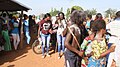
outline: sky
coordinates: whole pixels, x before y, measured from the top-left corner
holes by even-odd
[[[27,14],[31,15],[35,14],[33,15],[38,15],[42,13],[46,13],[50,12],[51,8],[57,8],[55,9],[60,10],[61,7],[63,7],[63,12],[66,13],[67,8],[72,8],[70,7],[77,5],[75,6],[80,6],[81,7],[85,10],[89,9],[89,10],[93,8],[94,8],[98,11],[96,12],[104,13],[104,11],[105,11],[109,8],[120,10],[120,0],[16,0],[19,2],[28,7],[32,9],[33,10],[29,10],[27,13],[25,12]]]

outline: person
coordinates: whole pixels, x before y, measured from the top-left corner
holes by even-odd
[[[43,44],[42,45],[42,58],[45,58],[45,46],[47,46],[46,51],[48,52],[46,53],[48,57],[50,57],[49,50],[50,43],[50,39],[52,32],[52,28],[51,15],[48,13],[47,12],[44,16],[43,20],[41,20],[39,24],[38,35],[38,39],[40,36]]]
[[[66,23],[65,19],[64,14],[65,13],[62,12],[58,13],[59,18],[58,23],[57,37],[58,49],[58,58],[59,60],[62,55],[63,55],[65,47],[64,46],[64,42],[65,38],[62,33],[63,33],[63,32],[66,27]],[[61,45],[62,47],[62,53],[61,50]]]
[[[81,50],[84,54],[82,61],[81,67],[82,66],[87,67],[88,63],[88,60],[89,56],[86,56],[86,52],[85,52],[87,48],[87,47],[93,40],[95,36],[95,32],[94,34],[92,30],[92,33],[84,39],[81,45]]]
[[[93,20],[92,19],[92,15],[88,14],[86,19],[87,19],[85,26],[86,29],[89,34],[91,34],[90,24],[91,24]]]
[[[14,16],[14,19],[11,20],[11,24],[13,24],[13,28],[11,32],[12,38],[13,36],[13,42],[14,48],[16,51],[20,41],[19,32],[19,22],[17,20],[17,16]]]
[[[2,26],[4,22],[4,18],[3,20],[1,17],[0,15],[0,51],[4,49],[4,47],[3,47],[5,43],[5,40],[2,35],[2,30],[3,26]]]
[[[35,39],[36,39],[37,35],[37,29],[38,29],[36,25],[35,19],[32,18],[32,15],[29,15],[29,26],[30,32],[31,42],[32,44]]]
[[[29,27],[29,20],[27,15],[25,14],[24,13],[24,18],[23,23],[25,36],[27,37],[27,46],[29,46],[31,37],[30,38]]]
[[[94,22],[95,21],[99,19],[103,19],[103,17],[101,13],[97,13],[95,17],[95,19],[90,22],[90,31],[93,26]]]
[[[86,17],[83,16],[85,15],[83,11],[74,10],[71,15],[70,19],[71,23],[70,22],[71,26],[67,27],[69,28],[69,32],[68,30],[65,41],[65,45],[66,49],[64,53],[65,59],[65,63],[66,67],[81,67],[81,62],[83,53],[80,51],[81,47],[80,49],[81,39],[81,34],[80,27],[79,26],[84,23],[82,22],[84,21]]]
[[[120,56],[119,55],[120,55],[120,50],[119,49],[120,49],[120,31],[119,30],[120,30],[120,11],[117,12],[116,14],[116,19],[108,24],[107,24],[107,29],[109,33],[111,34],[110,38],[109,38],[109,44],[112,44],[111,47],[114,45],[115,45],[115,51],[111,53],[110,54],[108,59],[108,64],[107,64],[107,67],[112,67],[112,65],[114,65],[114,67],[120,67]],[[112,64],[115,63],[115,64]],[[112,62],[114,62],[112,63]]]
[[[12,50],[10,40],[9,34],[8,33],[7,24],[3,24],[2,27],[3,25],[2,34],[3,38],[5,39],[4,50],[7,51],[11,51]]]
[[[87,21],[85,27],[90,35],[91,32],[90,29],[90,24],[92,20],[92,15],[88,14],[86,20],[87,18]]]
[[[89,58],[88,61],[88,67],[94,66],[101,67],[105,67],[106,63],[106,57],[105,56],[109,53],[113,51],[113,48],[112,48],[108,50],[106,49],[108,49],[105,39],[104,35],[106,32],[106,25],[104,20],[100,19],[99,19],[95,21],[94,22],[92,29],[92,32],[93,30],[95,35],[94,38],[90,44],[88,45],[86,50],[85,53]]]

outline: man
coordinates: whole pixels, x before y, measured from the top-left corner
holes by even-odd
[[[114,67],[112,66],[116,67],[114,66],[119,67],[120,67],[120,49],[119,51],[120,47],[120,30],[119,32],[120,28],[120,12],[119,10],[116,14],[116,19],[108,24],[107,27],[108,32],[112,35],[111,36],[109,40],[109,44],[113,44],[110,46],[113,47],[115,46],[115,51],[111,53],[110,54],[108,60],[108,62],[107,67],[112,67],[110,66]],[[115,64],[114,65],[114,63],[115,63]]]
[[[69,31],[66,36],[65,43],[65,45],[67,49],[65,51],[64,56],[65,54],[65,59],[66,67],[81,67],[81,62],[82,58],[81,58],[83,54],[84,53],[80,51],[80,44],[82,40],[81,39],[81,31],[79,25],[80,27],[82,23],[83,24],[84,19],[86,18],[84,13],[77,10],[74,10],[72,13],[70,18],[71,22],[72,25],[69,27],[68,26]]]
[[[24,26],[24,31],[25,35],[27,38],[27,47],[30,43],[30,39],[31,39],[29,31],[29,19],[27,15],[25,14],[24,13],[24,18],[23,22]]]

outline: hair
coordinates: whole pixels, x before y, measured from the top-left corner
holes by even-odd
[[[99,19],[93,22],[95,23],[92,25],[92,32],[97,32],[101,30],[102,29],[106,29],[106,24],[104,20],[103,19]]]
[[[59,12],[58,14],[59,18],[61,13],[63,15],[63,19],[65,19],[65,16],[63,12]]]
[[[119,10],[116,14],[116,17],[120,17],[120,12]]]
[[[3,13],[3,17],[6,17],[6,13]]]
[[[8,26],[7,28],[7,24],[2,24],[3,28],[2,26],[2,30],[7,30]]]
[[[102,19],[103,19],[102,14],[101,13],[97,13],[96,18],[95,16],[95,20]]]
[[[29,19],[32,19],[32,15],[29,15]]]
[[[90,19],[92,19],[92,15],[90,14],[89,14],[86,16]]]
[[[25,20],[26,19],[28,18],[25,18],[29,16],[26,14],[23,15]]]
[[[43,18],[44,19],[48,17],[51,17],[50,13],[46,13]]]
[[[71,15],[70,18],[72,23],[73,21],[74,23],[80,25],[78,24],[83,24],[83,23],[86,18],[86,16],[84,12],[82,11],[74,10]]]

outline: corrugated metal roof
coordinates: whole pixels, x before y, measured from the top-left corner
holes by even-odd
[[[0,0],[0,11],[19,11],[23,10],[26,11],[31,9],[27,7],[20,3],[15,0]]]

